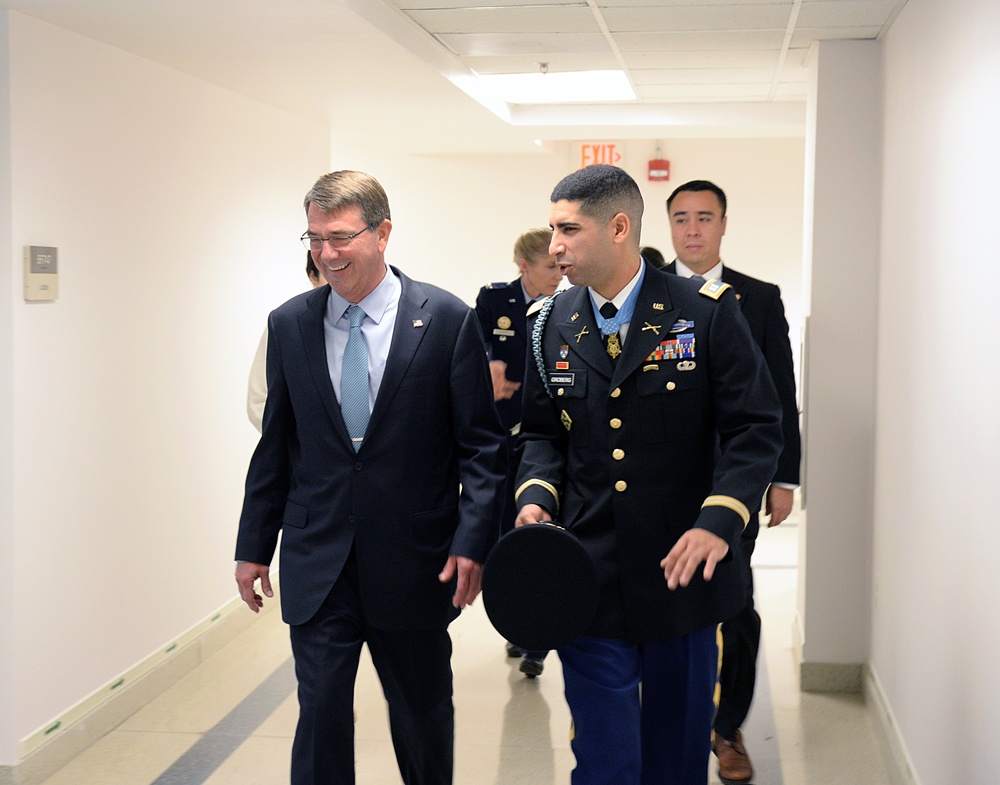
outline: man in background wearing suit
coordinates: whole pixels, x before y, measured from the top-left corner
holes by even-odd
[[[383,259],[392,227],[386,194],[375,179],[361,172],[341,171],[322,176],[304,198],[308,228],[302,239],[329,285],[297,296],[271,313],[268,322],[267,391],[261,439],[250,463],[236,549],[236,578],[242,598],[255,613],[264,602],[253,586],[259,578],[263,596],[272,597],[269,566],[281,533],[281,608],[290,633],[297,677],[300,712],[292,752],[291,785],[354,785],[353,692],[362,643],[366,642],[387,699],[392,741],[405,785],[450,785],[453,774],[454,718],[448,625],[480,592],[482,564],[498,533],[505,479],[504,435],[494,405],[485,348],[475,313],[456,297],[436,287],[411,280]]]
[[[778,286],[744,275],[722,264],[720,249],[727,222],[727,199],[721,188],[708,181],[691,181],[676,188],[666,202],[676,257],[665,269],[680,276],[722,280],[733,288],[752,335],[762,352],[782,405],[783,447],[776,472],[767,491],[765,511],[770,517],[768,527],[779,526],[791,512],[795,488],[799,485],[801,450],[792,353],[788,327]],[[753,768],[744,745],[740,728],[748,714],[754,691],[761,622],[753,604],[753,583],[750,562],[759,528],[758,514],[754,513],[741,538],[739,557],[745,569],[745,605],[738,615],[722,624],[723,650],[720,677],[720,701],[714,725],[715,737],[714,750],[719,760],[719,777],[725,783],[744,783],[752,780]]]

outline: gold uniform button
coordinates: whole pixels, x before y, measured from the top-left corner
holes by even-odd
[[[559,387],[557,390],[557,395],[561,397],[562,396],[564,396],[565,392],[564,388]]]
[[[620,388],[615,388],[610,394],[611,399],[612,398],[617,398],[621,395],[621,391]]]
[[[622,421],[618,418],[612,418],[609,424],[612,429],[618,429],[622,426]]]
[[[666,384],[666,389],[669,391],[675,390],[676,386],[675,382],[671,381]]]
[[[616,491],[620,492],[624,492],[627,488],[627,482],[623,480],[620,480],[615,483],[615,487]]]
[[[612,455],[615,460],[618,461],[622,460],[625,456],[625,452],[620,448],[616,448],[613,452]]]

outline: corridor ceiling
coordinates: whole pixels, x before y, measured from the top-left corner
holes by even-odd
[[[886,33],[907,0],[485,0],[477,5],[463,0],[39,0],[0,0],[0,7],[35,18],[263,102],[330,124],[334,139],[393,147],[410,154],[520,152],[534,144],[567,139],[800,136],[804,133],[807,65],[814,42],[830,39],[878,39]],[[495,101],[487,108],[457,86],[484,74],[539,72],[543,63],[548,73],[608,69],[624,71],[637,94],[635,101],[603,104],[510,105]]]

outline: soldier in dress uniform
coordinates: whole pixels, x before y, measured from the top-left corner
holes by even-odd
[[[524,377],[527,346],[527,329],[526,312],[530,304],[553,294],[562,280],[562,274],[549,249],[552,232],[550,228],[535,228],[521,234],[514,243],[513,260],[520,273],[518,278],[510,282],[492,283],[482,287],[477,297],[475,308],[487,346],[494,389],[494,398],[501,421],[508,433],[508,452],[509,474],[508,489],[501,524],[501,534],[512,529],[517,510],[514,502],[513,491],[517,462],[514,447],[520,428],[522,402],[521,388]],[[545,652],[525,652],[517,646],[508,642],[507,651],[510,657],[521,657],[520,670],[531,678],[542,674]]]
[[[741,570],[731,557],[774,472],[781,445],[781,408],[766,367],[729,286],[716,280],[700,285],[660,271],[641,260],[639,241],[643,203],[636,181],[618,167],[596,164],[565,177],[551,194],[552,253],[574,287],[545,301],[532,321],[539,349],[526,374],[517,484],[518,526],[556,519],[577,536],[594,561],[599,581],[598,608],[587,633],[559,651],[573,721],[574,785],[703,785],[707,784],[717,667],[716,625],[742,608]]]

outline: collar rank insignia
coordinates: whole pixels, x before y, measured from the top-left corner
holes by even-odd
[[[731,288],[729,284],[716,279],[710,279],[699,289],[699,293],[714,300],[718,300],[726,290]]]

